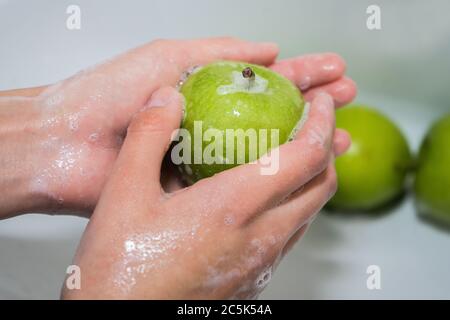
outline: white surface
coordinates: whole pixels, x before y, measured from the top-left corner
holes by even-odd
[[[82,30],[69,32],[65,27],[65,9],[72,1],[36,1],[0,0],[0,89],[30,86],[56,81],[97,62],[141,43],[160,37],[195,37],[229,34],[256,40],[273,40],[280,44],[283,56],[316,51],[337,51],[346,58],[350,75],[358,82],[360,93],[358,100],[380,107],[400,125],[415,149],[431,121],[450,108],[450,43],[450,21],[447,16],[450,6],[446,1],[417,1],[399,2],[377,1],[382,8],[383,30],[372,33],[365,29],[365,9],[372,1],[227,1],[223,2],[201,1],[76,1],[82,9]],[[450,233],[435,228],[417,219],[411,198],[406,198],[398,207],[377,218],[347,218],[341,215],[320,215],[304,238],[279,267],[263,298],[450,298]],[[50,217],[39,215],[30,215],[0,222],[0,298],[57,298],[66,267],[70,262],[86,220],[72,217]],[[372,264],[381,266],[382,290],[372,292],[366,288],[366,267]]]

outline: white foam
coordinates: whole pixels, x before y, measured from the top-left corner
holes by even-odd
[[[78,149],[73,146],[69,144],[64,144],[66,145],[61,146],[59,150],[58,156],[54,161],[52,167],[57,169],[61,169],[67,171],[73,168],[75,168],[74,167],[82,152],[81,149]]]
[[[272,278],[272,266],[270,266],[261,273],[258,277],[255,284],[256,286],[259,290],[263,290],[269,283]]]
[[[97,141],[99,137],[99,133],[95,132],[91,134],[90,134],[88,138],[89,141],[93,142]]]
[[[305,103],[302,115],[300,119],[297,123],[296,125],[291,132],[288,137],[288,141],[292,141],[296,136],[299,131],[301,130],[308,119],[310,107],[310,103],[308,102],[306,103]]]
[[[326,140],[325,135],[322,128],[320,126],[316,125],[314,127],[309,129],[307,135],[308,133],[308,143],[311,145],[325,146],[325,142]]]
[[[174,256],[169,253],[178,247],[179,242],[196,236],[200,226],[194,223],[190,227],[179,230],[174,230],[168,229],[158,232],[141,233],[132,235],[123,242],[122,260],[116,266],[116,270],[113,281],[115,285],[125,292],[129,292],[136,283],[138,277],[146,277],[152,270],[163,267],[169,263],[173,262]],[[190,248],[184,248],[186,251]]]

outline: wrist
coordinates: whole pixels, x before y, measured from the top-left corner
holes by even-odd
[[[38,110],[34,107],[34,98],[16,97],[0,97],[0,199],[0,219],[9,217],[24,213],[38,211],[47,205],[48,200],[46,196],[32,189],[32,182],[38,166],[39,144],[41,133],[39,129],[39,115]]]

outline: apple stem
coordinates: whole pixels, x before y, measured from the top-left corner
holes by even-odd
[[[248,91],[254,83],[255,79],[255,74],[253,70],[249,67],[246,67],[242,72],[242,76],[247,79],[248,79]]]

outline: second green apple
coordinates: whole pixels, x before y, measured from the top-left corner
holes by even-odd
[[[338,110],[336,114],[336,127],[345,129],[351,134],[352,144],[348,152],[336,160],[336,167],[338,179],[338,191],[329,203],[329,207],[337,209],[366,211],[376,209],[388,203],[401,194],[404,190],[405,178],[411,165],[411,154],[405,137],[396,125],[387,117],[375,109],[362,105],[350,105]]]

